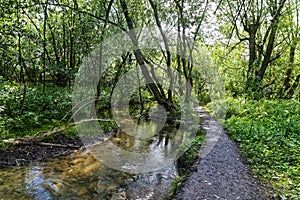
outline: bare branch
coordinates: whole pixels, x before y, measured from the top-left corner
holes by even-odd
[[[59,129],[53,130],[48,131],[39,136],[32,136],[21,138],[12,138],[3,140],[3,142],[7,143],[22,144],[29,144],[38,143],[42,141],[48,137],[55,134],[60,133],[74,126],[84,123],[96,121],[107,122],[111,122],[114,120],[104,119],[97,119],[91,118],[93,119],[85,119],[77,122],[71,123]]]

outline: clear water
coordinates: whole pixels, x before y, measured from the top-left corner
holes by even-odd
[[[135,174],[114,169],[105,165],[93,156],[89,151],[84,150],[80,150],[69,155],[53,158],[40,162],[36,162],[29,165],[12,167],[0,170],[0,199],[40,199],[44,200],[51,199],[144,199],[166,199],[170,191],[172,181],[177,175],[176,167],[174,162],[164,167],[153,172]],[[109,139],[111,143],[117,145],[121,148],[131,151],[136,150],[150,152],[154,152],[161,148],[167,148],[172,144],[171,139],[177,137],[166,137],[166,135],[178,134],[176,129],[170,126],[163,127],[163,133],[167,132],[170,134],[154,135],[143,142],[137,142],[132,136],[128,141],[128,137],[118,137],[117,133]],[[168,158],[157,152],[152,155],[157,155],[155,159],[159,162],[169,162]],[[145,125],[155,128],[156,124],[151,122],[144,122],[140,124],[141,127]],[[115,155],[107,153],[107,156],[114,160]],[[97,148],[96,144],[93,148]]]

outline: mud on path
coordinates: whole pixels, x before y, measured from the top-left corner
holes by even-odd
[[[205,199],[209,200],[214,199],[231,200],[235,199],[248,200],[254,200],[273,199],[271,190],[267,186],[262,184],[251,174],[250,169],[239,152],[237,146],[227,135],[223,129],[222,125],[217,122],[208,115],[208,113],[201,108],[199,108],[199,114],[203,122],[202,126],[206,133],[206,138],[203,147],[200,151],[200,157],[199,159],[175,196],[174,199],[180,200],[187,199],[191,200],[198,199],[204,200]]]

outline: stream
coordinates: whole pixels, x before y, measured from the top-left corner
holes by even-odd
[[[167,124],[166,124],[159,133],[154,135],[146,141],[138,142],[138,149],[143,149],[148,152],[155,152],[150,155],[156,155],[155,161],[159,163],[171,163],[155,171],[137,174],[115,169],[108,166],[94,157],[89,148],[79,150],[69,155],[52,158],[39,162],[35,162],[29,165],[11,167],[0,170],[0,199],[34,199],[38,200],[59,199],[153,199],[166,199],[169,195],[172,181],[179,175],[174,162],[170,162],[168,156],[162,156],[165,154],[159,153],[160,149],[171,149],[173,142],[178,137],[171,137],[178,135],[179,130]],[[110,139],[111,143],[127,150],[137,149],[137,145],[128,145],[128,137],[120,137],[116,134]],[[155,131],[157,124],[154,122],[148,122],[144,121],[139,124],[139,131],[144,126],[151,130],[151,126]],[[104,153],[105,156],[113,160],[115,158],[114,151]],[[130,137],[129,143],[135,143],[135,137]],[[97,148],[97,143],[90,148]]]

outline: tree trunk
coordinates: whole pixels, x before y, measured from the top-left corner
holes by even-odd
[[[168,91],[168,99],[167,99],[169,104],[172,104],[172,93],[174,82],[174,78],[171,69],[171,53],[169,48],[169,44],[166,36],[162,28],[160,20],[158,15],[157,6],[153,1],[154,0],[149,0],[150,3],[153,10],[156,23],[156,24],[158,27],[163,40],[166,52],[166,56],[167,72],[170,79],[170,85]],[[163,91],[162,92],[163,94]]]
[[[246,88],[245,90],[247,91],[253,82],[253,81],[254,80],[253,73],[259,62],[257,55],[256,40],[257,29],[258,31],[259,26],[255,24],[252,24],[248,26],[250,27],[244,29],[247,30],[249,34],[249,57],[247,75]]]
[[[274,21],[273,27],[272,27],[268,42],[267,47],[262,64],[257,74],[258,78],[259,76],[259,81],[262,81],[264,77],[264,75],[269,64],[271,59],[271,57],[274,47],[275,38],[277,30],[278,23],[277,19],[275,23]]]
[[[45,4],[44,9],[44,16],[43,33],[43,79],[42,77],[43,81],[43,89],[45,92],[46,80],[46,31],[47,15],[47,4]]]
[[[132,20],[130,16],[131,16],[128,10],[125,0],[120,0],[120,3],[123,10],[123,13],[125,17],[127,25],[129,29],[128,33],[134,46],[134,48],[133,52],[140,67],[142,71],[144,78],[146,79],[147,85],[154,96],[158,103],[168,110],[172,109],[173,105],[170,105],[168,101],[163,96],[160,92],[158,88],[147,69],[145,64],[146,64],[143,53],[142,52],[139,48],[137,36],[134,30],[134,25]]]
[[[287,93],[288,94],[284,97],[287,99],[288,99],[292,98],[295,92],[295,91],[299,84],[300,80],[300,75],[298,75],[295,80],[293,84]]]
[[[105,21],[102,30],[103,30],[101,35],[100,38],[100,43],[99,62],[100,60],[99,67],[99,75],[98,73],[99,78],[96,91],[96,96],[95,101],[96,113],[99,107],[98,103],[99,103],[100,98],[101,94],[101,78],[102,74],[103,58],[103,42],[105,34],[105,32],[109,19],[109,15],[113,2],[113,0],[110,0],[106,13],[105,17]]]
[[[280,97],[286,96],[285,95],[285,93],[290,89],[291,85],[290,83],[291,81],[292,72],[294,67],[295,57],[296,50],[297,44],[297,42],[293,41],[290,47],[289,59],[288,68],[286,72],[286,76],[284,80],[283,86],[279,93]]]

